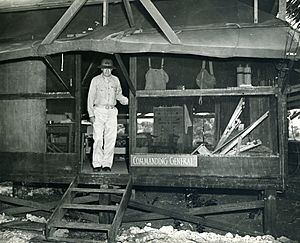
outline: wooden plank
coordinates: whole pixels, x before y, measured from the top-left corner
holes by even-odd
[[[247,128],[242,132],[240,136],[225,147],[220,153],[221,154],[226,154],[228,152],[238,143],[239,139],[240,138],[244,138],[250,133],[261,123],[269,116],[269,111],[268,111],[259,118],[258,119],[258,120],[254,122]]]
[[[125,192],[119,204],[119,207],[116,213],[112,223],[111,229],[108,234],[108,242],[115,242],[119,227],[120,227],[122,220],[124,214],[128,204],[129,200],[131,196],[132,185],[132,181],[131,176],[126,186]]]
[[[265,191],[264,199],[265,203],[263,219],[264,233],[266,234],[275,235],[277,231],[276,230],[276,217],[277,213],[276,208],[276,190],[268,190],[270,189],[266,190]]]
[[[149,0],[140,0],[140,1],[145,8],[152,17],[156,23],[165,35],[171,44],[179,44],[181,43],[178,37],[167,22],[160,13],[153,3]]]
[[[18,93],[4,94],[0,94],[0,100],[8,100],[27,99],[74,99],[74,97],[68,92],[43,92],[39,93]]]
[[[131,92],[130,94],[129,105],[129,115],[130,119],[129,128],[129,154],[133,154],[135,152],[136,146],[137,125],[137,99],[135,95]],[[132,81],[134,88],[137,87],[137,57],[130,57],[129,62],[130,77]],[[130,170],[130,165],[129,167],[129,172]]]
[[[192,208],[188,210],[181,210],[194,215],[202,216],[206,215],[230,212],[240,211],[244,211],[264,208],[264,203],[266,203],[262,200],[257,201],[244,202],[225,204],[221,205],[211,206]],[[133,213],[126,215],[125,216],[123,222],[136,222],[141,221],[158,220],[170,218],[168,216],[155,213],[136,212],[138,213]],[[177,209],[172,209],[175,210]]]
[[[33,201],[27,200],[16,198],[0,195],[0,201],[11,204],[20,205],[29,207],[34,208],[45,211],[50,211],[52,207],[50,207],[46,205],[39,203]]]
[[[74,17],[81,8],[86,2],[88,0],[74,0],[70,7],[67,10],[55,25],[47,35],[41,43],[41,45],[45,45],[50,44],[57,38],[69,23]]]
[[[71,203],[73,204],[66,204],[62,205],[62,208],[66,209],[83,210],[89,210],[106,211],[116,211],[118,207],[119,206],[113,205],[91,205],[81,204],[77,204]]]
[[[76,96],[75,103],[75,112],[74,116],[75,120],[75,131],[74,148],[74,152],[78,154],[78,158],[80,158],[81,148],[81,102],[82,104],[81,97],[81,80],[82,76],[81,72],[82,66],[82,58],[80,54],[76,54],[75,57],[75,98]]]
[[[134,86],[132,81],[131,78],[130,78],[126,68],[119,54],[115,54],[116,59],[120,67],[124,77],[125,77],[126,80],[128,84],[130,90],[133,95],[136,96],[136,91],[135,86]]]
[[[16,1],[10,0],[2,1],[1,0],[0,9],[0,13],[11,12],[17,12],[33,10],[49,9],[58,8],[63,8],[68,7],[71,5],[72,1],[60,0],[36,0],[26,1],[14,0]],[[104,0],[88,0],[85,5],[97,5],[103,3]],[[122,2],[122,0],[106,0],[110,3],[117,3]]]
[[[45,152],[46,134],[46,121],[45,123],[46,116],[45,112],[46,108],[46,101],[37,99],[23,100],[17,100],[12,99],[8,100],[0,100],[0,112],[1,110],[0,121],[1,126],[0,133],[0,152],[23,152],[27,151],[36,152]],[[46,92],[46,67],[42,61],[38,60],[23,60],[21,61],[5,62],[0,65],[0,93],[7,98],[10,93],[20,93],[24,94]],[[1,177],[6,168],[2,166],[0,173]]]
[[[130,5],[130,4],[129,0],[123,0],[124,5],[127,15],[130,27],[134,27],[135,25],[134,19],[131,6]]]
[[[254,0],[254,5],[253,9],[254,13],[254,19],[253,20],[254,24],[257,24],[259,21],[258,16],[259,18],[258,13],[259,12],[258,9],[259,11],[258,6],[258,0]]]
[[[107,0],[103,0],[102,7],[102,26],[106,26],[108,23],[108,9],[109,5]]]
[[[109,231],[110,229],[111,224],[102,224],[90,223],[86,223],[68,222],[64,223],[62,222],[58,222],[60,223],[56,223],[55,226],[57,228],[77,229],[88,230]]]
[[[258,232],[254,232],[248,231],[246,232],[238,229],[234,226],[228,223],[218,222],[218,221],[206,218],[195,216],[189,213],[187,213],[177,210],[172,210],[147,204],[142,203],[134,200],[130,200],[128,204],[129,207],[132,208],[150,212],[153,212],[169,216],[169,217],[179,219],[184,221],[203,225],[209,227],[227,232],[232,232],[236,233],[253,235],[257,235]]]
[[[175,177],[177,175],[196,176],[201,177],[215,176],[226,177],[253,178],[280,178],[280,161],[278,156],[267,157],[259,156],[198,156],[198,166],[193,168],[185,167],[175,167],[171,166],[167,167],[157,167],[149,165],[142,167],[135,167],[131,166],[131,169],[140,174],[161,176],[170,175]],[[161,155],[162,158],[165,155]]]
[[[208,176],[194,175],[182,174],[174,175],[160,172],[161,168],[159,168],[155,171],[140,172],[141,168],[137,170],[132,169],[133,182],[135,186],[147,186],[170,187],[190,187],[201,188],[236,189],[244,189],[259,190],[263,190],[267,188],[273,188],[279,190],[283,189],[281,178],[251,178],[232,176]]]
[[[75,243],[99,243],[99,240],[94,240],[82,239],[79,241],[78,242],[78,238],[71,238],[55,237],[48,237],[49,241],[44,242],[47,243],[53,243],[53,241],[57,242],[61,242],[66,243],[64,242]],[[39,238],[38,241],[39,239],[38,243],[41,243]]]
[[[284,21],[286,21],[286,8],[287,4],[286,2],[288,1],[284,0],[279,0],[279,7],[278,14],[278,18]]]
[[[300,84],[295,84],[297,85],[291,85],[287,87],[287,94],[291,94],[295,93],[300,92]]]
[[[278,95],[277,99],[278,115],[277,119],[278,121],[278,130],[280,135],[279,144],[279,151],[281,166],[281,172],[283,184],[284,188],[286,185],[286,179],[288,172],[288,152],[287,154],[288,148],[288,131],[287,126],[288,128],[287,119],[287,104],[286,85],[288,81],[288,76],[289,78],[287,65],[288,64],[284,63],[279,73],[278,78],[278,86],[281,91]]]
[[[15,215],[19,214],[32,212],[39,211],[42,209],[33,207],[26,206],[22,206],[18,207],[8,208],[1,211],[1,212],[6,214],[9,215]],[[54,202],[42,204],[46,207],[48,207],[48,210],[43,209],[43,211],[45,211],[52,212],[53,210],[59,202],[60,201],[56,201]]]
[[[63,218],[65,210],[62,209],[62,205],[65,203],[70,203],[71,201],[70,195],[70,191],[69,189],[75,186],[77,186],[77,176],[70,184],[68,188],[65,192],[60,202],[57,206],[53,213],[50,217],[47,222],[46,229],[45,233],[46,237],[51,236],[53,235],[54,231],[53,225],[57,222],[61,221],[62,217]]]
[[[30,207],[24,206],[20,206],[18,207],[8,208],[1,211],[2,212],[8,215],[14,215],[32,212],[38,211],[41,209],[37,208]],[[82,203],[93,202],[95,201],[95,197],[93,196],[81,196],[83,197],[78,197],[74,198],[73,203]],[[49,207],[49,212],[52,212],[54,207],[55,208],[58,205],[60,201],[54,201],[56,202],[52,202],[43,204],[45,207]]]
[[[269,95],[273,95],[277,94],[278,90],[279,89],[267,86],[259,86],[261,87],[249,88],[239,88],[213,89],[197,89],[175,90],[137,90],[136,95],[138,98],[157,97],[171,97],[200,96],[244,96]]]
[[[115,194],[121,194],[125,192],[125,189],[121,189],[109,188],[108,189],[102,188],[98,189],[90,188],[72,188],[71,191],[74,192],[79,192],[94,193],[98,193]]]
[[[266,203],[262,200],[257,200],[255,201],[241,202],[225,204],[222,204],[214,206],[210,206],[193,208],[189,209],[188,212],[193,214],[194,215],[205,215],[221,213],[230,212],[242,211],[255,209],[259,209],[264,208],[264,203]]]

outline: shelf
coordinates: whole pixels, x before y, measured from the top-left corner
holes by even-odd
[[[196,89],[174,90],[139,90],[135,93],[137,98],[158,97],[181,97],[190,96],[188,97],[195,96],[251,96],[255,95],[259,96],[270,95],[274,95],[278,93],[278,88],[270,86],[254,86],[250,87],[244,87],[242,88],[238,87],[234,87],[219,89]]]

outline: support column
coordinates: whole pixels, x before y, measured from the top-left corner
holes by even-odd
[[[268,189],[263,193],[265,193],[264,198],[265,203],[264,210],[263,226],[265,235],[266,234],[270,234],[274,236],[276,236],[276,218],[277,214],[276,203],[276,190],[272,189]]]
[[[130,155],[135,151],[136,145],[136,131],[137,123],[136,119],[137,109],[137,99],[132,92],[130,92],[129,109],[129,135],[130,133],[129,142],[129,155]],[[135,88],[136,90],[137,68],[137,58],[135,57],[130,57],[130,63],[129,61],[130,69],[130,78],[132,81]]]

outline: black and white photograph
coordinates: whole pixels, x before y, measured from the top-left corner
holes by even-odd
[[[0,243],[295,243],[300,242],[300,0],[0,0]]]

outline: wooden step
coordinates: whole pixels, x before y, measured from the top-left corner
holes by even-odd
[[[52,236],[47,238],[47,239],[51,241],[61,242],[80,243],[97,243],[102,242],[98,240],[94,240],[80,239],[69,238],[57,237]],[[48,240],[47,242],[49,242]]]
[[[102,188],[104,189],[88,188],[81,188],[75,187],[77,188],[71,188],[70,191],[74,192],[78,192],[95,193],[99,193],[116,194],[123,194],[125,191],[125,189],[107,188],[109,189]]]
[[[88,223],[70,222],[58,222],[50,226],[56,228],[77,229],[88,230],[97,231],[109,231],[111,228],[111,224],[106,224]]]
[[[119,206],[115,205],[96,205],[78,204],[64,204],[63,203],[62,208],[66,209],[83,210],[90,210],[107,211],[115,211],[117,210]]]

